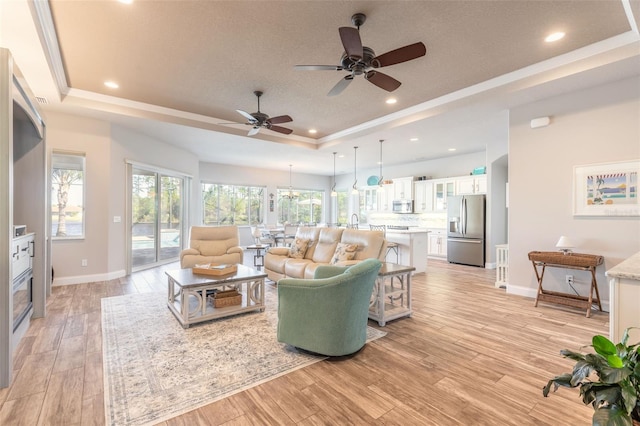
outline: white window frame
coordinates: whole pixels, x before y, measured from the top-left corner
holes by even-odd
[[[53,179],[53,173],[54,169],[78,170],[82,172],[81,210],[82,218],[82,222],[81,235],[57,236],[53,228],[54,224],[59,223],[58,221],[54,222],[52,218],[50,228],[52,240],[81,240],[85,239],[86,221],[86,194],[87,188],[86,175],[86,157],[84,153],[60,151],[53,151],[51,158],[51,169],[50,173],[51,179],[51,201],[49,207],[49,216],[53,217],[53,203],[57,201],[55,183]]]

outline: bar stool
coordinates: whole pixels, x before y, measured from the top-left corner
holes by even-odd
[[[399,258],[398,243],[392,242],[388,242],[387,240],[387,251],[385,256],[385,260],[388,255],[390,251],[394,250],[396,257],[396,262],[394,263],[398,264],[399,262]],[[383,231],[383,235],[386,241],[386,225],[370,225],[370,230],[374,230]]]

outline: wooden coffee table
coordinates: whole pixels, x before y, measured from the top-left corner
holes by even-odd
[[[256,310],[265,311],[264,296],[264,285],[267,274],[257,271],[252,268],[239,264],[235,273],[221,276],[194,274],[191,269],[183,269],[167,271],[168,283],[168,298],[167,305],[184,328],[188,328],[192,324]],[[235,289],[242,295],[242,302],[238,305],[215,308],[206,295],[214,290],[219,291]]]

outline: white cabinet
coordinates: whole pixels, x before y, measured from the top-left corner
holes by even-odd
[[[418,213],[433,212],[433,183],[430,181],[415,181],[414,184],[414,212]]]
[[[409,200],[413,199],[413,177],[407,177],[403,178],[399,178],[393,179],[394,195],[394,200]]]
[[[429,256],[442,257],[446,258],[447,254],[447,236],[445,230],[431,230],[429,234],[428,241],[428,248],[427,253]]]
[[[483,194],[487,193],[487,179],[486,175],[479,175],[475,176],[461,177],[456,179],[456,195]]]
[[[364,210],[368,212],[374,212],[379,210],[378,200],[378,196],[377,192],[378,186],[367,186],[362,189],[364,198]]]
[[[392,203],[394,195],[394,184],[388,184],[378,188],[378,210],[381,212],[388,212],[392,211]]]
[[[447,197],[455,195],[455,179],[452,178],[448,179],[443,179],[433,180],[434,207],[434,211],[446,211],[447,207]]]

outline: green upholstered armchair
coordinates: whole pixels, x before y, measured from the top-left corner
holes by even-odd
[[[376,259],[367,259],[350,267],[327,266],[318,266],[313,279],[284,278],[278,281],[278,324],[277,333],[278,341],[312,352],[329,356],[340,356],[354,353],[362,348],[366,342],[366,334],[370,299],[375,281],[382,263]]]

